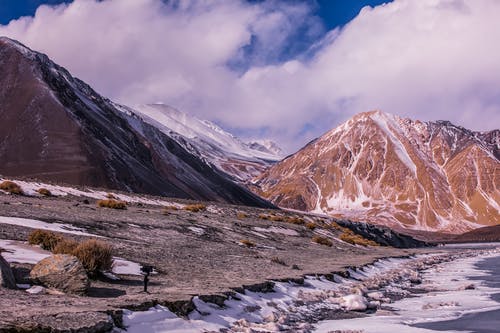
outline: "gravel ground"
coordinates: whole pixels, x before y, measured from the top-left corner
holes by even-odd
[[[30,295],[25,292],[0,289],[0,331],[15,327],[27,330],[41,330],[47,328],[54,328],[71,319],[84,332],[106,331],[111,322],[107,314],[113,314],[119,325],[120,309],[146,309],[155,304],[163,304],[180,314],[187,313],[192,307],[191,298],[196,295],[204,295],[215,302],[220,301],[217,295],[224,295],[237,288],[254,285],[258,289],[266,289],[266,280],[299,279],[307,274],[328,274],[341,271],[350,266],[361,266],[382,257],[407,255],[430,250],[424,249],[403,250],[386,247],[364,247],[351,245],[338,240],[339,231],[329,227],[330,220],[302,214],[212,203],[205,203],[207,208],[199,212],[191,212],[184,210],[169,210],[165,215],[163,207],[129,203],[128,210],[116,210],[96,207],[95,200],[78,197],[31,197],[0,194],[0,216],[28,218],[73,225],[101,237],[113,245],[116,256],[143,264],[153,265],[159,273],[151,278],[150,294],[142,293],[142,281],[140,276],[123,276],[120,281],[93,281],[91,291],[87,297],[60,295]],[[25,240],[32,229],[20,226],[0,224],[0,239]],[[291,216],[300,217],[317,225],[316,229],[312,230],[302,225],[261,219],[259,214]],[[332,247],[317,244],[311,241],[312,236],[321,234],[326,235],[334,242]],[[248,247],[241,244],[242,239],[254,243],[255,247]],[[255,228],[266,228],[274,227],[274,233]],[[25,265],[19,265],[19,271],[28,271]],[[82,236],[67,235],[77,239],[86,238]],[[181,204],[190,202],[171,199]]]

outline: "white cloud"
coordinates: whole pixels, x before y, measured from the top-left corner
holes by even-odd
[[[296,148],[355,113],[375,109],[423,120],[447,119],[469,128],[481,130],[493,129],[500,124],[500,23],[496,14],[500,12],[500,2],[496,0],[401,0],[374,8],[367,7],[343,29],[330,32],[319,42],[314,39],[322,30],[310,7],[304,4],[271,1],[249,4],[243,1],[178,0],[167,5],[158,0],[78,0],[71,4],[55,7],[40,6],[34,18],[23,18],[0,27],[0,34],[15,38],[35,49],[44,52],[105,95],[128,104],[163,101],[200,117],[219,121],[225,126],[247,132],[268,134],[289,149]],[[279,61],[300,32],[301,41],[309,37],[314,44],[312,57]],[[233,69],[228,63],[244,64],[245,72]]]

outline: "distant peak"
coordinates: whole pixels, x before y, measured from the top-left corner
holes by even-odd
[[[397,116],[394,115],[389,113],[384,112],[380,110],[371,110],[373,111],[363,112],[355,115],[352,119],[355,120],[363,120],[368,118],[373,119],[378,119],[382,118],[389,119],[396,119]]]

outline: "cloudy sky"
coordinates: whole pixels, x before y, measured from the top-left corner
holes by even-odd
[[[347,0],[300,1],[268,0],[74,0],[7,0],[0,3],[0,34],[19,40],[33,49],[44,52],[75,75],[91,84],[97,91],[114,100],[131,106],[142,103],[163,102],[204,119],[210,119],[244,138],[272,138],[290,152],[357,113],[377,109],[402,116],[423,120],[445,119],[474,130],[491,130],[500,126],[500,0],[395,0],[391,2]]]

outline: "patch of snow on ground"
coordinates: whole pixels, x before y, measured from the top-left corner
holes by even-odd
[[[299,234],[294,230],[286,228],[274,227],[264,228],[258,227],[254,227],[253,229],[258,232],[263,232],[267,233],[268,232],[277,233],[290,236],[299,236]]]
[[[195,227],[188,227],[189,230],[196,234],[201,236],[202,235],[206,232],[205,231],[203,228]]]
[[[148,205],[163,206],[174,206],[181,209],[184,206],[170,201],[156,199],[152,199],[139,196],[133,196],[122,194],[118,194],[111,192],[88,190],[82,190],[66,186],[62,186],[46,184],[45,183],[33,182],[0,178],[0,182],[7,180],[13,181],[20,186],[26,195],[35,196],[39,195],[37,191],[41,188],[46,188],[55,196],[63,196],[72,195],[78,197],[85,197],[98,200],[107,198],[108,194],[111,194],[116,199],[132,203],[139,203]]]
[[[125,275],[142,275],[141,272],[141,265],[139,264],[122,258],[114,257],[114,261],[112,269],[112,273],[116,274]]]
[[[39,229],[71,234],[78,235],[97,237],[102,237],[96,235],[85,232],[84,229],[75,227],[71,225],[67,224],[53,223],[49,223],[37,220],[13,217],[0,216],[0,224],[4,224],[21,226],[35,229]]]
[[[52,253],[48,251],[44,250],[37,246],[32,246],[24,242],[12,240],[0,240],[0,248],[1,248],[7,251],[1,253],[7,262],[12,263],[19,263],[36,264],[41,260],[52,255]]]

